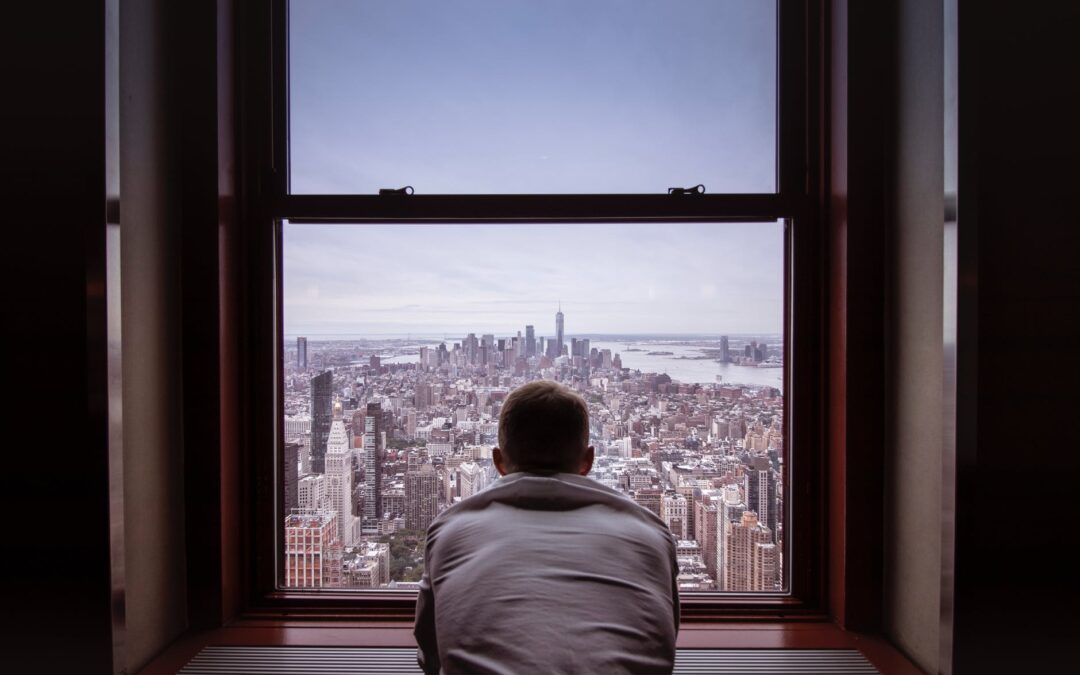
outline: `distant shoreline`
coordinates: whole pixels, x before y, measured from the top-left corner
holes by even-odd
[[[772,344],[780,344],[783,336],[779,333],[680,334],[595,334],[568,334],[565,339],[567,343],[572,338],[606,342],[622,342],[630,344],[649,343],[686,344],[696,346],[703,342],[718,342],[722,336],[739,342],[756,340]],[[447,341],[459,341],[469,334],[403,333],[370,334],[326,333],[285,333],[283,337],[288,342],[300,337],[306,337],[309,342],[345,342],[366,341],[379,342],[392,341],[397,342],[408,341],[437,343]],[[516,331],[512,333],[492,333],[498,338],[516,336]],[[631,347],[624,351],[646,351]],[[482,333],[473,333],[479,337]]]

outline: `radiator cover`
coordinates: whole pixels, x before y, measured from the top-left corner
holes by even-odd
[[[179,672],[184,675],[209,675],[240,674],[253,675],[316,674],[351,674],[393,675],[400,673],[416,674],[420,672],[416,664],[416,650],[410,648],[345,647],[224,646],[206,646]],[[677,653],[674,673],[678,675],[717,674],[831,674],[879,675],[877,671],[859,651],[838,649],[831,650],[765,649],[740,650],[728,649],[679,649]]]

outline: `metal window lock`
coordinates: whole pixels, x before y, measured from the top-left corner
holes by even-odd
[[[686,188],[680,187],[670,187],[668,190],[668,194],[675,195],[705,194],[705,187],[702,183],[695,186]]]

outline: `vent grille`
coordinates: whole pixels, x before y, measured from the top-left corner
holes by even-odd
[[[299,674],[362,674],[392,675],[400,673],[420,673],[415,660],[415,649],[409,648],[207,646],[179,672],[183,675],[216,675],[235,674],[256,675]],[[674,674],[678,675],[717,674],[832,674],[878,675],[878,671],[856,650],[789,650],[767,649],[745,650],[717,649],[684,649],[677,652]]]

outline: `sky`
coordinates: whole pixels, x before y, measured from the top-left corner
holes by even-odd
[[[772,192],[775,188],[775,4],[764,0],[293,0],[290,4],[290,130],[291,188],[294,193],[374,194],[381,187],[413,186],[418,194],[489,193],[663,193],[668,187],[704,184],[708,192]],[[515,333],[531,322],[544,337],[554,333],[554,314],[561,300],[568,336],[577,333],[782,333],[783,227],[778,224],[482,225],[286,225],[284,244],[284,321],[287,335]]]
[[[604,333],[727,334],[774,334],[782,332],[783,291],[783,225],[778,223],[642,223],[634,224],[395,224],[285,224],[283,244],[284,325],[286,335],[439,334],[493,333],[508,337],[532,323],[538,336],[554,336],[554,316],[561,302],[567,335]]]
[[[290,3],[290,86],[291,186],[295,193],[376,193],[379,188],[412,185],[419,194],[480,193],[595,193],[664,192],[668,187],[704,184],[709,192],[772,192],[775,188],[776,4],[764,0],[295,0]]]

